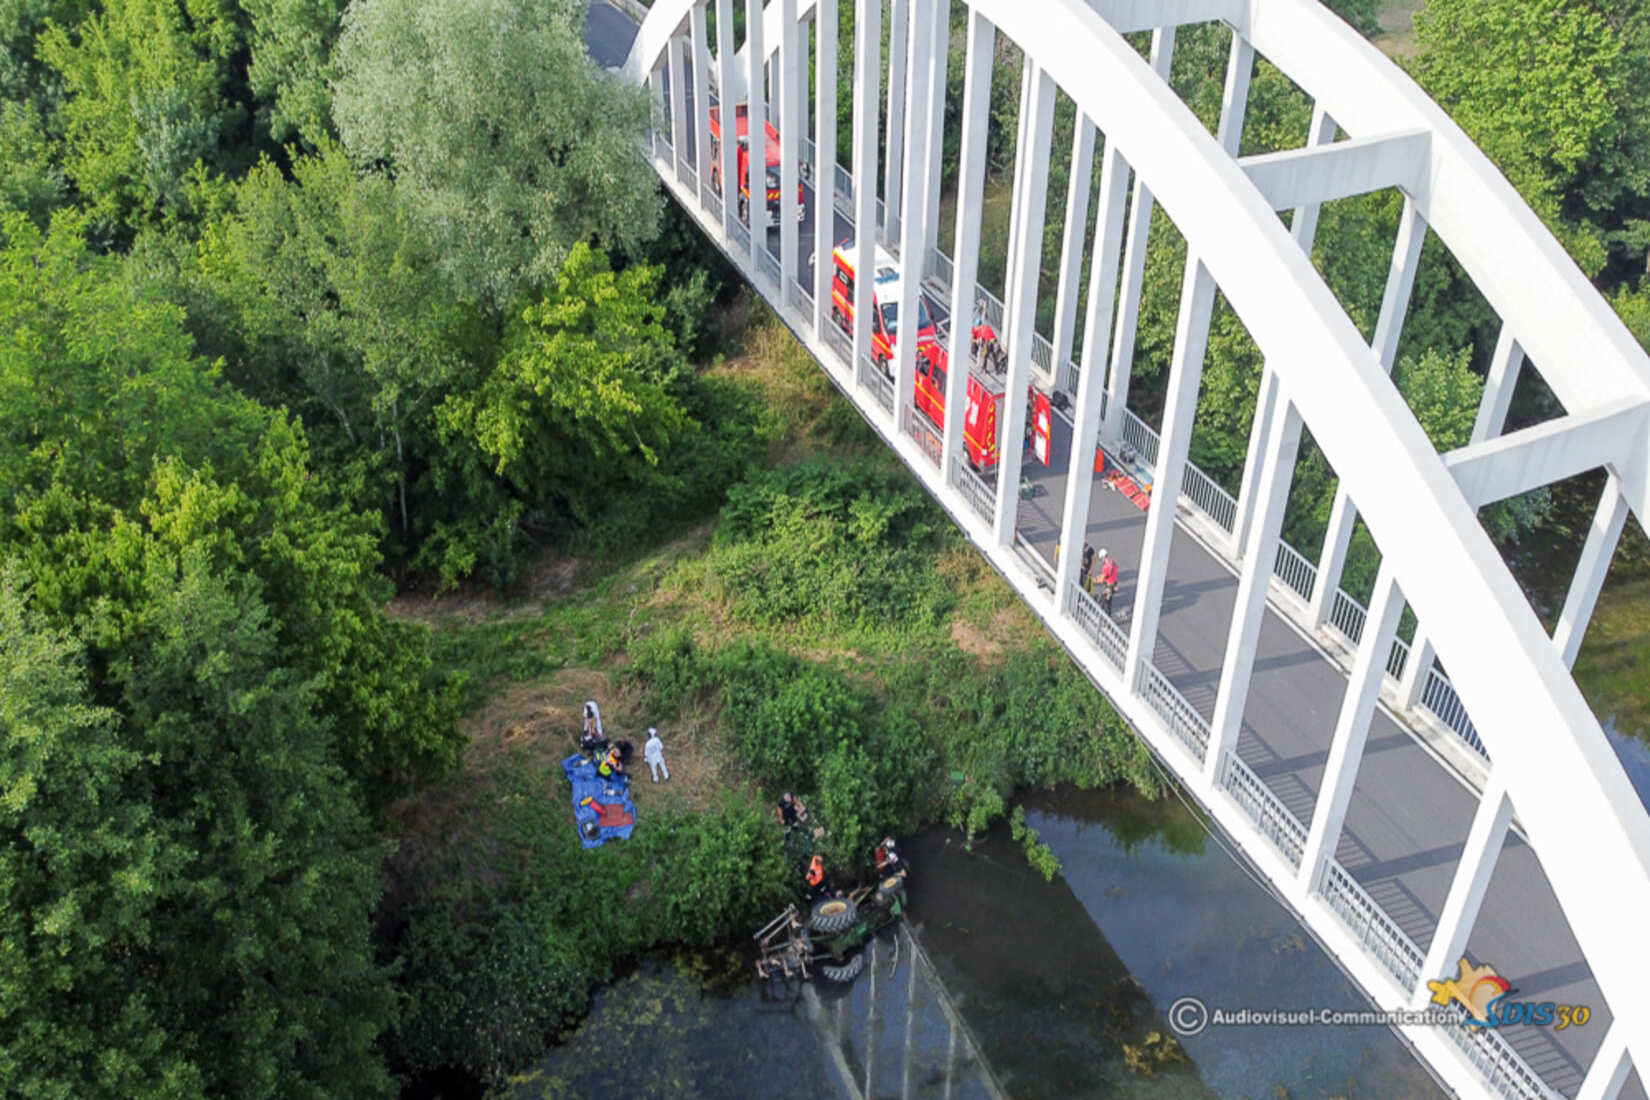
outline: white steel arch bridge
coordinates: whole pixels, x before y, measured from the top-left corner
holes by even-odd
[[[649,156],[666,186],[804,343],[826,371],[1376,1005],[1420,1008],[1465,953],[1511,952],[1489,960],[1516,985],[1550,940],[1576,956],[1549,969],[1545,988],[1595,993],[1592,1023],[1565,1036],[1419,1024],[1397,1029],[1437,1075],[1460,1095],[1617,1097],[1650,1065],[1650,820],[1569,672],[1626,517],[1650,518],[1650,360],[1506,180],[1414,82],[1315,0],[891,0],[889,69],[882,69],[883,3],[858,4],[853,41],[841,38],[838,0],[743,0],[747,41],[735,50],[734,0],[655,0],[638,30],[623,72],[653,89],[658,108]],[[941,335],[953,363],[968,362],[968,318],[982,297],[1005,339],[1009,396],[1033,386],[1066,395],[1039,532],[1028,518],[1021,448],[1005,444],[993,485],[967,466],[960,415],[937,426],[914,408],[918,341],[901,339],[886,374],[872,363],[872,279],[857,281],[851,335],[831,317],[832,248],[850,237],[857,271],[876,270],[878,246],[900,258],[899,316],[913,318],[922,293],[958,322]],[[1389,379],[1426,232],[1441,239],[1502,322],[1470,445],[1440,456]],[[1372,726],[1395,722],[1461,779],[1455,841],[1402,858],[1442,868],[1433,898],[1403,889],[1383,898],[1347,859],[1348,817],[1360,773],[1376,766]],[[978,289],[980,218],[957,216],[954,240],[937,240],[951,9],[966,22],[956,209],[981,210],[991,76],[1002,38],[1024,51],[1006,288],[1002,302]],[[1546,632],[1477,519],[1477,508],[1602,466],[1608,481],[1554,634]],[[1346,674],[1316,727],[1324,740],[1302,794],[1243,753],[1274,619],[1319,644]],[[1234,500],[1187,460],[1216,289],[1225,296],[1266,359],[1241,493]],[[1366,342],[1309,259],[1320,203],[1394,187],[1404,208],[1374,338]],[[1139,479],[1157,486],[1142,517],[1127,623],[1116,622],[1077,586],[1078,554],[1051,555],[1048,544],[1078,546],[1097,527],[1092,455],[1127,444],[1140,455]],[[1159,206],[1188,244],[1161,435],[1127,411],[1147,234]],[[1223,563],[1236,577],[1201,706],[1163,663],[1176,540]],[[781,141],[778,227],[753,232],[718,181],[739,178],[733,141],[713,153],[708,109],[718,88],[747,105],[750,134],[773,122]],[[1238,156],[1255,56],[1271,61],[1315,102],[1307,146],[1265,156]],[[1177,27],[1216,20],[1233,31],[1219,130],[1211,135],[1167,84]],[[1341,484],[1322,554],[1313,563],[1279,540],[1301,427],[1309,427]],[[1057,286],[1039,287],[1057,96],[1068,96],[1078,112]],[[1520,369],[1536,370],[1566,410],[1558,419],[1503,435],[1502,426]],[[1355,517],[1363,518],[1383,557],[1368,608],[1338,586]],[[999,438],[1020,440],[1027,409],[1005,400]],[[966,408],[965,369],[945,377],[945,409]],[[838,100],[853,102],[852,150],[837,149]],[[1533,852],[1526,877],[1501,884],[1514,846]],[[1039,294],[1055,298],[1053,333],[1034,330]],[[1412,645],[1396,638],[1406,603],[1419,622]],[[852,87],[837,87],[838,51],[854,57]],[[1151,32],[1145,59],[1122,35]],[[886,76],[886,154],[877,132]]]

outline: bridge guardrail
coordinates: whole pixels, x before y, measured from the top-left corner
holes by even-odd
[[[1304,600],[1310,600],[1316,581],[1316,566],[1287,543],[1280,539],[1273,574]]]
[[[1164,721],[1168,727],[1186,746],[1199,762],[1204,758],[1209,738],[1208,724],[1202,716],[1149,660],[1142,660],[1140,676],[1140,693],[1147,703]]]
[[[960,456],[953,456],[949,476],[950,483],[958,490],[977,515],[988,523],[993,521],[995,512],[996,491],[976,474]]]
[[[1095,643],[1104,657],[1119,671],[1123,669],[1128,643],[1127,636],[1116,622],[1099,606],[1098,602],[1078,585],[1074,584],[1070,587],[1066,611]]]
[[[902,410],[902,427],[906,434],[917,443],[926,457],[938,468],[941,461],[942,442],[925,415],[907,405]]]
[[[1496,1030],[1470,1027],[1465,1024],[1466,1012],[1455,1005],[1457,1017],[1463,1022],[1457,1026],[1443,1029],[1448,1037],[1500,1095],[1518,1100],[1559,1100],[1560,1094],[1546,1086],[1525,1061]]]
[[[1307,839],[1307,829],[1282,802],[1267,784],[1262,780],[1233,752],[1228,752],[1221,764],[1219,783],[1293,868],[1299,867]]]
[[[1237,502],[1210,477],[1194,464],[1187,462],[1182,483],[1182,492],[1206,515],[1229,534],[1233,531],[1237,510]]]
[[[871,392],[885,412],[892,412],[894,401],[893,387],[894,383],[885,376],[880,368],[868,357],[862,356],[858,362],[858,380],[860,385]]]
[[[1337,915],[1383,965],[1405,991],[1416,988],[1425,955],[1337,860],[1327,859],[1318,890]]]
[[[1020,532],[1016,530],[1013,537],[1013,544],[1018,556],[1030,567],[1035,581],[1041,587],[1046,587],[1052,592],[1056,579],[1054,570],[1042,557],[1036,549],[1021,536]]]

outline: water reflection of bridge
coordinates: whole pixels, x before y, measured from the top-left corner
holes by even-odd
[[[773,996],[799,996],[810,1020],[817,1026],[828,1061],[843,1095],[855,1100],[897,1096],[904,1100],[930,1097],[959,1100],[982,1097],[1001,1100],[1005,1095],[924,949],[902,921],[891,934],[877,937],[867,946],[867,970],[846,988],[825,982],[801,985],[799,993],[781,986],[769,987]]]

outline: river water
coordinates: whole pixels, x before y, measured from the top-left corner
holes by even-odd
[[[852,1097],[844,1073],[863,1087],[867,1047],[877,1065],[873,1095],[898,1095],[903,1083],[890,1052],[905,1043],[912,1096],[956,1096],[1069,1097],[1430,1097],[1444,1095],[1391,1031],[1379,1026],[1209,1026],[1197,1034],[1177,1037],[1166,1021],[1172,1003],[1193,996],[1210,1008],[1367,1010],[1369,1004],[1280,904],[1245,872],[1193,813],[1172,796],[1152,803],[1129,792],[1062,790],[1028,799],[1026,817],[1064,866],[1052,883],[1041,878],[1001,823],[967,849],[956,832],[935,828],[907,842],[913,869],[909,916],[942,994],[906,995],[911,953],[881,948],[886,971],[879,993],[863,975],[836,1005],[752,980],[749,957],[738,951],[683,960],[651,959],[598,994],[589,1020],[513,1090],[518,1098],[606,1095]],[[917,1005],[914,1025],[899,1022],[908,1004]],[[950,1028],[937,1000],[961,1019]]]

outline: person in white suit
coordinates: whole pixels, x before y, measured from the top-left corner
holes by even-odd
[[[650,727],[648,731],[648,739],[644,746],[644,757],[650,768],[652,778],[655,783],[659,782],[661,774],[666,781],[670,778],[668,768],[665,763],[662,742],[655,727]]]

